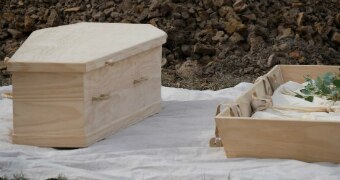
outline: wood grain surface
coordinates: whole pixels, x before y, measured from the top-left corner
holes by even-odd
[[[227,157],[245,157],[268,158],[276,158],[295,159],[310,162],[333,162],[340,163],[340,120],[336,121],[316,120],[299,120],[261,119],[249,118],[253,114],[250,104],[254,97],[262,97],[267,96],[265,82],[261,80],[255,82],[253,87],[247,91],[235,101],[233,106],[240,108],[241,113],[236,118],[235,113],[228,113],[221,111],[215,118],[217,128],[216,133],[220,137],[226,153]],[[304,76],[309,75],[314,78],[327,72],[338,72],[340,66],[324,66],[310,65],[306,66],[284,65],[280,65],[275,67],[264,76],[270,82],[270,86],[275,90],[280,85],[288,81],[304,82]],[[230,111],[228,108],[226,111]]]
[[[108,60],[105,66],[86,73],[57,73],[17,72],[13,72],[13,86],[14,120],[13,143],[51,147],[85,147],[145,118],[159,111],[161,107],[161,46],[159,46],[117,62],[112,62]]]
[[[137,55],[96,70],[85,74],[85,116],[86,130],[87,134],[92,134],[99,137],[91,137],[91,139],[99,139],[103,136],[101,134],[111,134],[116,132],[120,129],[135,123],[152,114],[160,110],[161,92],[161,70],[160,66],[161,60],[161,47],[157,47]],[[99,101],[93,101],[93,97],[98,97],[102,95],[107,95],[109,98]],[[139,111],[142,109],[152,109],[147,111]],[[132,115],[138,112],[139,116]]]
[[[161,45],[166,42],[166,33],[148,24],[101,23],[78,23],[75,24],[43,29],[34,31],[12,57],[7,66],[9,71],[32,72],[87,72],[105,66],[105,61],[109,59],[114,62],[118,61]]]

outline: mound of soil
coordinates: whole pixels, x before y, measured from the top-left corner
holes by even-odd
[[[168,33],[168,41],[163,47],[163,60],[162,83],[166,86],[182,87],[193,89],[218,89],[232,86],[243,81],[251,81],[267,72],[271,67],[277,64],[327,64],[340,65],[340,0],[334,0],[186,0],[83,0],[9,0],[0,2],[0,59],[11,56],[33,30],[84,21],[103,22],[144,23],[149,23],[163,30]],[[4,66],[0,63],[0,79],[3,83],[10,83]]]

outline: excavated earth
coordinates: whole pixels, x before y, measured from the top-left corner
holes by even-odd
[[[2,60],[6,57],[11,57],[17,49],[34,30],[85,21],[98,22],[149,23],[167,32],[168,36],[167,42],[163,47],[162,72],[162,82],[164,86],[182,87],[192,89],[219,89],[232,86],[243,81],[251,82],[268,71],[272,67],[277,64],[317,64],[340,65],[340,0],[334,0],[197,0],[59,0],[1,0],[0,5],[0,85],[10,84],[10,77]]]

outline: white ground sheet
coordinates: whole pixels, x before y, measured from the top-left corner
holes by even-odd
[[[217,104],[227,99],[233,100],[252,84],[242,83],[235,87],[218,91],[197,91],[162,87],[163,107],[161,112],[137,124],[119,132],[87,148],[68,150],[58,150],[50,148],[43,148],[11,144],[9,134],[12,128],[12,101],[8,99],[0,100],[0,176],[22,172],[32,179],[43,179],[49,177],[55,177],[60,173],[71,179],[171,179],[199,179],[257,179],[261,180],[272,179],[335,179],[340,179],[340,165],[329,163],[309,163],[293,160],[242,158],[227,159],[222,148],[210,148],[207,143],[214,134],[215,124],[213,120]],[[12,87],[0,87],[0,93],[10,89]]]

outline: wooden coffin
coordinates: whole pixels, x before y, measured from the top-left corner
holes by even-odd
[[[162,45],[166,40],[166,33],[150,25],[144,24],[96,23],[79,23],[75,24],[44,29],[33,32],[8,62],[8,70],[12,72],[13,86],[13,133],[12,137],[13,143],[20,144],[53,147],[85,147],[145,118],[159,111],[161,106],[161,67]]]
[[[310,65],[306,66],[294,65],[279,65],[274,67],[271,71],[264,76],[259,78],[251,89],[246,92],[234,102],[224,105],[226,112],[218,108],[215,120],[216,122],[216,137],[211,139],[210,146],[223,146],[227,157],[231,158],[236,157],[276,158],[294,159],[309,162],[340,162],[340,121],[312,120],[306,120],[298,119],[294,120],[264,119],[260,119],[250,118],[253,112],[251,105],[254,97],[262,97],[271,96],[274,90],[280,85],[288,81],[293,81],[301,83],[304,82],[304,76],[309,75],[314,78],[327,72],[338,72],[340,66],[328,66]]]

